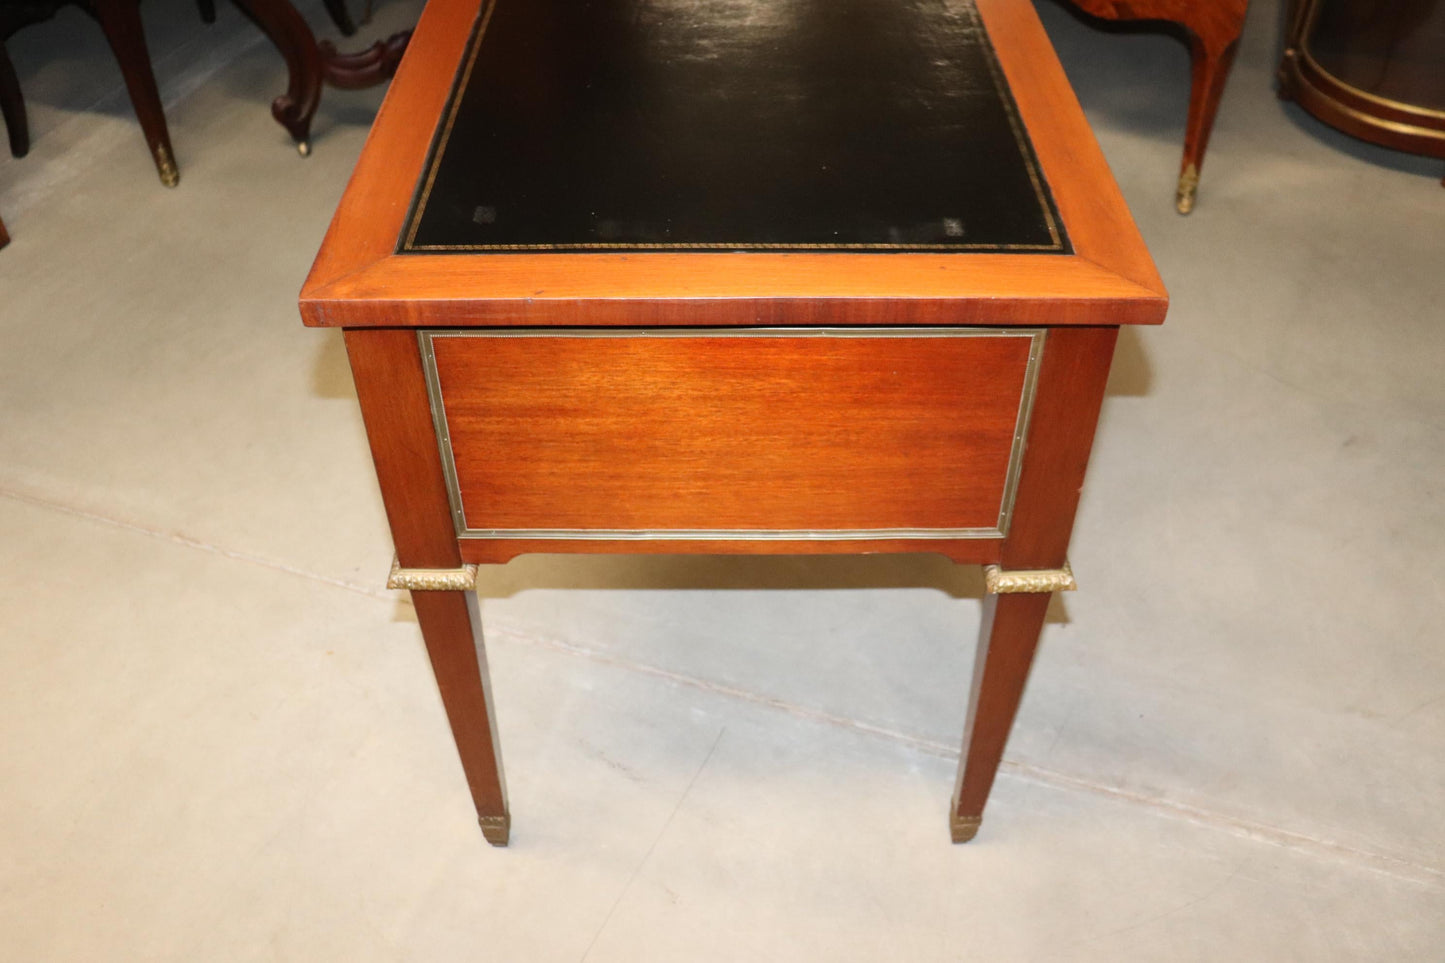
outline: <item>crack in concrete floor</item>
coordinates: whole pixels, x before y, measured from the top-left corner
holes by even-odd
[[[1445,888],[1445,869],[1376,850],[1364,849],[1322,837],[1170,799],[1160,795],[1140,793],[1057,770],[1016,761],[1005,756],[1000,774],[1062,789],[1078,791],[1149,809],[1158,814],[1255,841],[1343,862],[1404,881]],[[528,627],[493,618],[483,627],[488,640],[538,647],[779,712],[797,718],[881,739],[939,758],[957,760],[960,747],[814,707],[644,663],[575,642],[548,636]],[[56,512],[287,574],[377,600],[394,601],[398,592],[323,575],[253,554],[229,549],[180,533],[165,531],[11,489],[0,489],[0,497],[44,510]]]

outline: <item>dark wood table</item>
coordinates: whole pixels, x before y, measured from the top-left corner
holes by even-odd
[[[24,157],[29,151],[28,121],[19,82],[5,48],[5,41],[21,28],[47,20],[67,5],[78,5],[100,24],[119,66],[135,112],[162,183],[170,188],[179,185],[180,173],[146,44],[138,0],[0,0],[0,109],[13,157]],[[360,89],[390,80],[411,33],[404,30],[361,50],[341,54],[327,41],[318,42],[304,18],[289,0],[235,0],[236,6],[264,32],[287,63],[287,91],[271,102],[272,116],[290,133],[303,157],[310,153],[310,126],[319,105],[323,83],[346,89]],[[339,22],[351,23],[341,0],[328,0],[328,8]],[[210,22],[215,19],[214,3],[201,3],[201,15]]]
[[[1157,274],[1028,0],[858,0],[744,6],[716,0],[660,5],[631,0],[431,0],[300,298],[306,324],[342,327],[397,553],[390,585],[410,590],[486,839],[504,845],[510,828],[474,584],[477,568],[530,552],[783,554],[933,552],[987,569],[984,615],[951,825],[955,842],[975,835],[1053,592],[1074,587],[1065,555],[1119,325],[1160,323],[1168,302]]]

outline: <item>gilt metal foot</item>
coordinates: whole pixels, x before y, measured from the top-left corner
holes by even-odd
[[[508,845],[510,829],[510,815],[486,816],[478,818],[484,836],[488,843],[497,847],[504,847]]]
[[[981,824],[981,817],[974,816],[968,817],[952,815],[950,819],[950,826],[952,842],[956,844],[968,842],[975,837]]]
[[[159,177],[162,184],[167,187],[176,187],[179,182],[179,173],[178,168],[166,145],[158,145],[155,149],[153,155]]]
[[[1176,198],[1176,208],[1179,214],[1184,215],[1191,213],[1194,207],[1200,176],[1196,165],[1190,163],[1181,174],[1178,183]]]

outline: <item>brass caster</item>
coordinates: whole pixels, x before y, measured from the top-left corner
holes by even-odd
[[[950,826],[952,842],[956,844],[968,842],[976,836],[981,823],[981,817],[964,817],[953,815],[950,819]]]
[[[310,157],[311,147],[308,139],[297,142],[296,146],[299,154],[303,157]]]
[[[1194,209],[1199,179],[1199,173],[1197,167],[1191,163],[1181,174],[1179,179],[1176,197],[1176,208],[1179,214],[1188,215]]]
[[[508,845],[510,829],[510,815],[501,816],[485,816],[478,818],[485,840],[495,847],[504,847]]]

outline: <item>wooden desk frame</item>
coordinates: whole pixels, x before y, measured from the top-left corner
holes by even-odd
[[[976,0],[1072,243],[1073,255],[697,254],[398,255],[394,252],[434,129],[414,119],[440,117],[481,0],[430,0],[301,295],[301,313],[308,326],[342,326],[397,554],[391,585],[410,591],[483,830],[491,843],[505,845],[510,825],[473,582],[476,562],[498,563],[525,552],[665,552],[776,554],[939,552],[957,562],[992,566],[950,826],[956,843],[973,838],[1025,684],[1051,592],[1073,587],[1065,556],[1119,325],[1162,322],[1168,297],[1033,9],[1024,0]],[[1031,423],[1006,536],[989,538],[760,541],[458,539],[416,329],[482,327],[715,327],[780,325],[1047,327],[1033,395]]]

